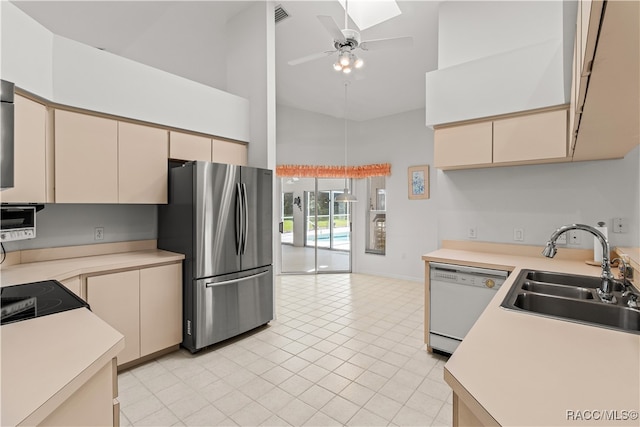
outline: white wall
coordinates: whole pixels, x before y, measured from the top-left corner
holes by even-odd
[[[438,29],[438,69],[444,68],[495,55],[553,39],[563,39],[563,1],[446,1],[441,3],[438,12],[439,16]],[[576,21],[574,12],[574,26]]]
[[[608,233],[611,246],[640,246],[640,149],[636,148],[622,160],[612,160],[453,171],[438,171],[437,179],[439,211],[438,216],[439,240],[467,240],[467,227],[477,226],[477,241],[486,241],[543,245],[554,230],[562,225],[573,223],[583,223],[595,226],[598,221],[605,221],[611,231],[613,217],[623,217],[629,222],[629,233]],[[583,233],[580,245],[571,247],[593,248],[593,240],[589,234]],[[523,242],[513,242],[513,228],[521,228],[525,230]]]
[[[9,252],[18,250],[114,242],[153,239],[157,239],[157,210],[155,205],[88,205],[66,204],[49,204],[36,215],[37,235],[36,239],[5,243],[5,248]],[[104,227],[104,241],[94,241],[94,227]]]
[[[348,165],[358,165],[391,162],[392,175],[386,178],[387,230],[387,246],[386,255],[365,254],[366,234],[366,212],[368,208],[366,180],[355,180],[355,194],[359,201],[354,204],[353,257],[353,271],[357,272],[422,281],[424,272],[421,255],[437,248],[437,217],[435,193],[437,188],[433,182],[431,186],[432,198],[427,200],[408,200],[407,170],[409,166],[433,163],[433,140],[432,131],[426,128],[423,123],[424,109],[364,122],[348,122]],[[277,115],[277,164],[344,165],[344,120],[289,107],[278,106]],[[431,179],[435,179],[435,170],[431,170]]]
[[[356,213],[356,228],[354,244],[354,272],[358,272],[420,281],[424,280],[424,263],[420,256],[437,248],[438,189],[435,182],[436,172],[434,168],[430,168],[430,198],[423,200],[408,200],[408,166],[433,165],[433,132],[423,125],[424,110],[416,110],[400,114],[358,123],[358,133],[354,139],[354,145],[352,157],[354,164],[391,163],[391,176],[386,178],[386,252],[384,256],[364,253],[366,241],[366,221],[365,212],[368,207],[366,195],[366,181],[357,180],[357,196],[360,201]]]
[[[220,136],[243,141],[250,141],[249,101],[239,96],[231,94],[71,40],[60,36],[54,35],[9,2],[2,2],[2,78],[15,82],[17,86],[55,102],[72,106]]]
[[[250,166],[274,169],[275,165],[275,118],[267,113],[275,110],[275,36],[274,7],[272,1],[259,2],[234,16],[227,24],[227,38],[234,41],[228,45],[227,56],[227,90],[246,98],[251,102],[250,119],[250,145],[248,162]]]
[[[53,97],[52,67],[53,45],[53,34],[8,1],[0,1],[0,75],[2,79],[14,82],[17,86],[27,89],[48,99]]]
[[[439,63],[438,70],[426,73],[426,122],[428,126],[564,104],[569,101],[571,85],[571,70],[577,6],[575,2],[550,1],[546,2],[514,2],[510,1],[490,2],[479,1],[475,2],[442,2],[439,9],[438,46]]]

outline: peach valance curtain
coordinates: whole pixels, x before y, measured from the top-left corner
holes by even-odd
[[[364,178],[376,176],[391,176],[391,166],[388,162],[381,164],[375,164],[359,166],[347,166],[345,171],[345,166],[290,165],[280,165],[276,167],[276,175],[280,177],[326,178]]]

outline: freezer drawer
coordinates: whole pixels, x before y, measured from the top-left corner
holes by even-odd
[[[195,318],[191,332],[195,334],[195,349],[187,345],[190,350],[194,351],[232,337],[267,323],[273,319],[273,278],[272,267],[269,266],[239,273],[198,280],[195,283],[197,296],[196,301],[196,309],[193,314]]]

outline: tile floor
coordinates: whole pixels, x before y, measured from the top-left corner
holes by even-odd
[[[427,353],[423,341],[423,284],[357,274],[282,276],[276,278],[276,321],[251,333],[193,355],[183,349],[119,374],[119,399],[121,403],[121,425],[148,426],[186,425],[191,426],[237,425],[242,426],[331,426],[335,425],[372,426],[451,426],[452,391],[443,380],[444,357]]]

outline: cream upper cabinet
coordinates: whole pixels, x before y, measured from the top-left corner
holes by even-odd
[[[565,158],[567,154],[567,110],[560,110],[496,120],[493,123],[493,163],[528,161],[548,159]]]
[[[178,344],[182,341],[182,273],[181,264],[172,264],[150,268],[140,269],[140,355],[144,356]]]
[[[434,129],[434,159],[435,167],[442,169],[450,169],[458,167],[473,166],[492,163],[492,122],[483,122],[471,124]]]
[[[212,162],[222,163],[245,166],[247,165],[248,158],[247,148],[246,144],[236,142],[217,139],[212,140]]]
[[[124,122],[118,122],[118,203],[159,204],[167,203],[168,157],[169,151],[168,130]]]
[[[212,142],[211,138],[194,135],[180,132],[170,131],[170,136],[169,157],[172,159],[189,161],[193,160],[202,161],[212,161]]]
[[[55,110],[55,202],[60,203],[118,203],[118,123],[114,120],[62,110]]]
[[[47,183],[46,174],[49,167],[47,163],[46,148],[47,139],[46,135],[47,115],[47,110],[46,106],[16,94],[14,101],[15,107],[14,182],[14,188],[5,190],[0,193],[1,202],[34,202],[43,203],[47,202]]]
[[[140,299],[139,290],[139,270],[134,270],[123,272],[87,277],[87,301],[95,314],[125,336],[125,348],[118,356],[118,365],[140,358],[140,329],[139,306]]]

